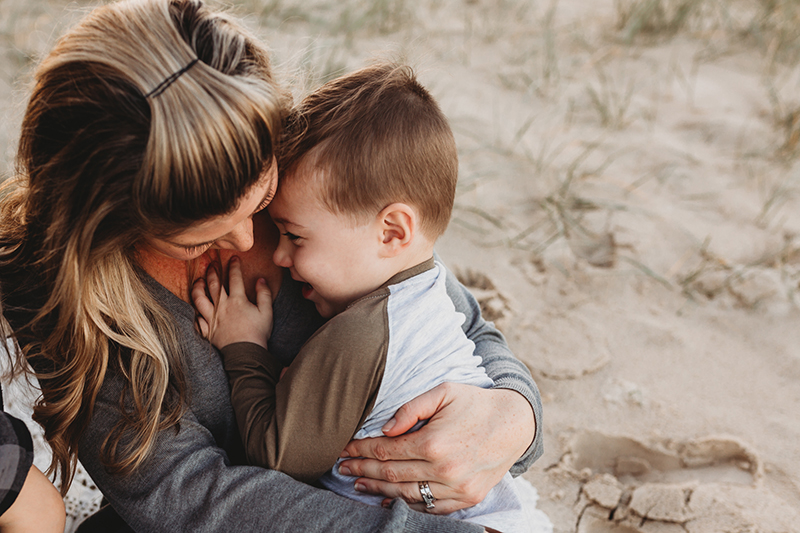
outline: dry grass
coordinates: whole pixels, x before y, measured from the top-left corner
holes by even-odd
[[[765,302],[775,297],[783,297],[796,304],[797,293],[800,289],[800,249],[795,241],[795,237],[787,235],[784,239],[784,246],[776,253],[768,254],[749,263],[743,264],[732,264],[710,251],[710,239],[706,239],[698,251],[690,268],[676,277],[676,282],[685,296],[692,301],[702,300],[706,301],[724,299],[734,306],[753,310],[757,309]]]
[[[630,119],[630,109],[635,87],[634,79],[622,80],[609,74],[601,65],[596,68],[597,81],[588,85],[586,89],[593,110],[597,113],[600,124],[604,127],[615,129],[620,129],[626,126]]]
[[[631,53],[609,53],[601,34],[582,32],[583,24],[564,22],[559,0],[536,4],[522,0],[432,0],[413,3],[403,0],[305,0],[233,0],[234,10],[243,15],[270,41],[273,36],[304,35],[307,39],[294,50],[294,81],[301,87],[313,87],[351,69],[366,43],[389,41],[442,49],[446,47],[463,49],[465,65],[477,51],[500,58],[491,74],[503,90],[540,99],[540,106],[562,109],[562,135],[541,137],[540,113],[529,107],[511,123],[502,124],[503,134],[487,137],[485,127],[473,128],[481,139],[479,150],[491,151],[504,168],[554,185],[529,199],[536,214],[525,223],[517,224],[491,207],[457,203],[454,222],[475,232],[486,245],[500,245],[541,254],[556,242],[566,242],[577,256],[601,267],[618,263],[618,247],[613,233],[584,224],[586,214],[611,213],[623,203],[610,207],[607,201],[586,195],[579,186],[585,176],[600,176],[625,143],[625,130],[640,116],[652,130],[660,123],[659,102],[663,97],[657,82],[652,83],[648,107],[636,108],[635,100],[641,87],[622,65],[634,61],[640,45],[658,44],[682,34],[697,40],[699,48],[688,72],[672,64],[672,78],[683,83],[691,104],[701,57],[713,62],[715,55],[706,51],[739,40],[761,49],[770,63],[797,60],[800,43],[800,0],[745,0],[727,3],[720,0],[613,0],[613,29]],[[0,5],[0,36],[13,85],[61,30],[54,18],[59,9],[47,1],[28,3],[4,0]],[[770,118],[777,135],[775,155],[789,167],[800,152],[800,108],[789,87],[766,84]],[[767,224],[794,199],[798,186],[794,171],[786,170],[784,178],[763,190],[762,210],[756,223]],[[586,116],[574,116],[576,102],[592,115],[607,143],[586,143],[580,154],[567,148],[574,125],[585,126]],[[474,170],[467,163],[462,170],[462,192],[499,178],[494,173]],[[665,278],[643,260],[623,259],[663,285]],[[699,274],[691,272],[676,280],[679,287],[689,286]],[[706,261],[700,273],[707,272],[714,261]],[[583,92],[564,90],[570,82]],[[591,166],[586,162],[593,158],[601,161]],[[452,24],[454,9],[459,13]],[[647,76],[664,75],[654,71]]]
[[[787,63],[796,63],[800,52],[800,0],[759,0],[757,3],[758,7],[753,14],[752,18],[739,30],[741,34],[757,43],[765,52],[767,57],[771,60]]]
[[[785,99],[773,85],[769,85],[767,91],[771,113],[771,117],[778,135],[779,143],[776,154],[780,157],[790,159],[797,155],[800,148],[800,104],[796,95],[790,99]]]
[[[770,63],[795,64],[800,53],[800,0],[615,0],[616,14],[615,29],[624,42],[631,44],[637,42],[653,43],[667,39],[685,31],[706,42],[708,46],[717,51],[740,47],[743,42],[754,44],[764,53]]]
[[[546,301],[556,307],[569,300],[570,282],[580,277],[588,286],[600,279],[616,278],[629,285],[670,294],[664,301],[758,309],[771,299],[782,298],[796,305],[800,282],[800,224],[797,213],[800,196],[800,75],[794,75],[800,62],[800,0],[496,0],[228,0],[275,51],[275,64],[286,68],[300,92],[362,65],[374,52],[391,52],[395,58],[425,59],[433,67],[425,80],[449,117],[459,145],[460,181],[450,232],[488,250],[485,255],[535,266],[535,281],[563,296]],[[20,84],[52,39],[63,30],[64,3],[59,0],[0,0],[0,69],[6,137],[0,131],[0,149],[7,153],[24,87]],[[464,270],[461,280],[477,289],[487,316],[510,321],[500,289],[505,281]],[[744,232],[755,248],[769,237],[779,242],[758,258],[737,256],[736,242],[725,248],[717,226]],[[717,86],[709,69],[742,69],[755,88]],[[725,141],[727,132],[741,126],[744,142]],[[76,13],[89,2],[78,0],[66,12]],[[724,109],[715,95],[732,96]],[[537,309],[538,302],[525,302],[517,307]],[[649,299],[647,308],[663,305],[655,298]],[[725,122],[729,114],[743,120]]]
[[[673,36],[685,27],[693,16],[701,9],[704,0],[615,0],[617,18],[616,23],[616,28],[625,42],[630,43],[639,38],[652,39]]]

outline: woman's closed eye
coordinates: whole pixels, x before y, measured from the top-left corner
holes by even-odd
[[[270,204],[274,197],[274,191],[273,191],[266,197],[265,197],[253,213],[253,215],[262,211],[263,210]]]
[[[189,246],[181,246],[186,253],[191,255],[204,252],[212,246],[213,242],[210,242],[202,244]]]

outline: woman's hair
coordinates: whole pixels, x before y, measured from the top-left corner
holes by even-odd
[[[186,404],[181,344],[171,317],[145,288],[135,262],[135,247],[145,236],[168,237],[198,221],[234,212],[243,196],[272,163],[274,147],[289,99],[272,78],[267,52],[260,43],[234,21],[194,0],[129,0],[97,8],[60,40],[37,68],[34,88],[23,120],[17,158],[17,175],[4,185],[0,213],[0,284],[4,313],[24,354],[16,370],[31,362],[43,392],[34,409],[34,419],[41,424],[54,453],[50,470],[59,469],[64,493],[72,480],[80,439],[92,415],[94,403],[109,366],[118,368],[125,381],[119,424],[103,444],[103,461],[111,472],[130,473],[145,460],[159,430],[176,425]]]

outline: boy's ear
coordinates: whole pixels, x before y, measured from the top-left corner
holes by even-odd
[[[405,250],[412,244],[417,230],[417,217],[416,213],[408,204],[402,203],[392,203],[381,211],[378,216],[378,220],[381,234],[381,252],[384,257],[393,257]]]

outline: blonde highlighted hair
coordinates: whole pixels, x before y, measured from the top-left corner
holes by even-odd
[[[124,378],[120,421],[103,446],[103,462],[111,472],[130,473],[145,461],[159,431],[177,424],[184,409],[186,389],[182,368],[183,352],[171,317],[143,286],[135,259],[135,248],[146,236],[167,237],[198,221],[233,212],[244,195],[270,166],[289,98],[273,79],[266,49],[234,20],[196,0],[129,0],[97,8],[59,40],[35,72],[35,85],[24,116],[17,158],[17,175],[4,185],[0,213],[0,288],[4,313],[23,352],[17,370],[29,361],[39,380],[43,394],[34,409],[34,419],[42,425],[53,452],[51,470],[58,469],[65,493],[73,475],[81,435],[91,419],[94,404],[109,367],[114,367]],[[163,91],[146,96],[160,86]]]
[[[279,155],[282,182],[293,179],[296,172],[311,173],[316,177],[322,202],[334,213],[349,215],[358,220],[373,216],[393,202],[411,203],[419,211],[422,231],[434,240],[444,232],[449,222],[455,195],[458,171],[458,161],[455,140],[446,118],[429,92],[419,83],[410,67],[381,62],[328,82],[302,100],[288,119]]]

